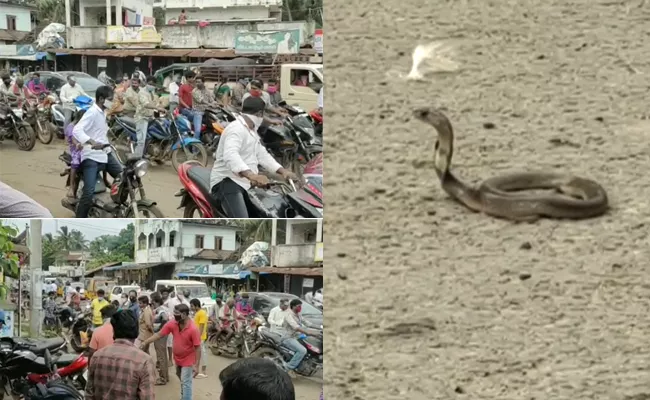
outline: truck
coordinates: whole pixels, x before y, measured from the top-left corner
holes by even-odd
[[[239,79],[261,79],[267,85],[269,79],[275,79],[279,82],[281,98],[291,105],[295,105],[307,111],[317,108],[317,102],[318,94],[324,83],[323,64],[299,63],[271,64],[258,64],[244,63],[244,59],[239,58],[231,61],[242,60],[238,66],[230,63],[183,63],[173,64],[157,71],[154,75],[158,82],[167,91],[173,75],[181,74],[188,69],[193,71],[204,78],[207,87],[211,88],[226,83],[233,89]],[[296,86],[292,84],[304,73],[309,73],[309,86]]]
[[[190,297],[186,300],[190,301],[192,299],[196,298],[201,302],[202,308],[206,310],[209,313],[210,308],[217,302],[212,299],[210,291],[206,283],[204,282],[189,280],[157,280],[155,283],[154,292],[159,292],[164,287],[168,288],[170,292],[181,293],[187,290],[190,292]]]

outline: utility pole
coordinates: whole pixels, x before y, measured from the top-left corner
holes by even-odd
[[[40,336],[41,330],[41,323],[43,318],[42,313],[42,286],[43,282],[42,251],[42,221],[39,219],[33,219],[30,221],[29,244],[30,255],[31,291],[30,327],[30,337],[36,337]]]

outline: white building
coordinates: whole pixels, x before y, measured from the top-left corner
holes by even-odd
[[[236,19],[266,21],[272,20],[281,21],[282,15],[282,0],[163,0],[154,4],[154,6],[162,8],[165,12],[165,21],[176,20],[184,9],[188,20],[228,21]]]
[[[171,220],[159,219],[151,220],[139,219],[135,224],[135,262],[138,264],[175,263],[174,272],[191,270],[198,266],[213,264],[228,257],[232,252],[238,249],[237,236],[239,228],[225,221],[217,220]]]
[[[79,0],[79,21],[81,26],[143,25],[148,19],[153,24],[153,0]],[[71,4],[72,0],[65,0],[66,12],[66,26],[72,26],[71,19]]]

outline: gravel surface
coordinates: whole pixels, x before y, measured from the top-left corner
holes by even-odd
[[[394,2],[328,0],[326,14],[328,87],[327,180],[328,213],[326,217],[328,310],[325,371],[328,400],[392,399],[623,399],[649,392],[647,331],[650,327],[650,286],[647,239],[650,211],[644,168],[650,161],[650,124],[645,118],[650,69],[647,23],[650,7],[638,1],[558,0],[445,1],[409,0]],[[534,170],[565,172],[597,180],[608,190],[612,209],[606,216],[588,221],[540,221],[534,224],[515,224],[468,211],[442,192],[431,163],[435,132],[411,117],[412,108],[424,105],[445,106],[458,134],[453,169],[470,183],[507,172]],[[413,47],[437,39],[452,40],[461,70],[423,83],[404,82],[395,77],[409,72]]]

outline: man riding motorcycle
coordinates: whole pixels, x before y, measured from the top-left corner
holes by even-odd
[[[313,336],[320,336],[321,332],[308,328],[304,327],[300,314],[302,309],[302,301],[298,299],[293,299],[289,305],[290,310],[285,316],[282,327],[279,331],[282,335],[282,344],[295,352],[291,359],[285,366],[291,375],[294,375],[294,370],[298,368],[303,359],[307,353],[306,349],[297,339],[301,334]]]
[[[256,218],[255,212],[247,192],[252,185],[259,186],[265,186],[269,184],[268,177],[259,174],[258,165],[262,165],[266,170],[277,173],[287,180],[296,179],[296,175],[292,172],[283,168],[268,152],[262,143],[257,132],[262,123],[266,104],[260,97],[247,97],[242,107],[242,116],[228,125],[222,135],[216,150],[215,161],[210,177],[211,194],[221,203],[224,211],[229,218]]]
[[[82,151],[81,162],[79,169],[84,185],[82,194],[77,204],[76,213],[76,218],[87,218],[92,205],[97,177],[100,170],[105,170],[114,178],[118,178],[122,170],[122,166],[109,149],[103,149],[109,142],[107,135],[108,129],[104,111],[111,108],[114,96],[113,89],[108,86],[100,86],[96,91],[96,102],[86,112],[74,128],[73,133],[74,138],[84,146]]]
[[[81,86],[77,84],[74,76],[70,75],[67,79],[67,83],[62,86],[59,96],[63,107],[64,115],[64,129],[69,125],[76,110],[76,106],[74,102],[75,99],[80,96],[87,96],[87,95]]]

